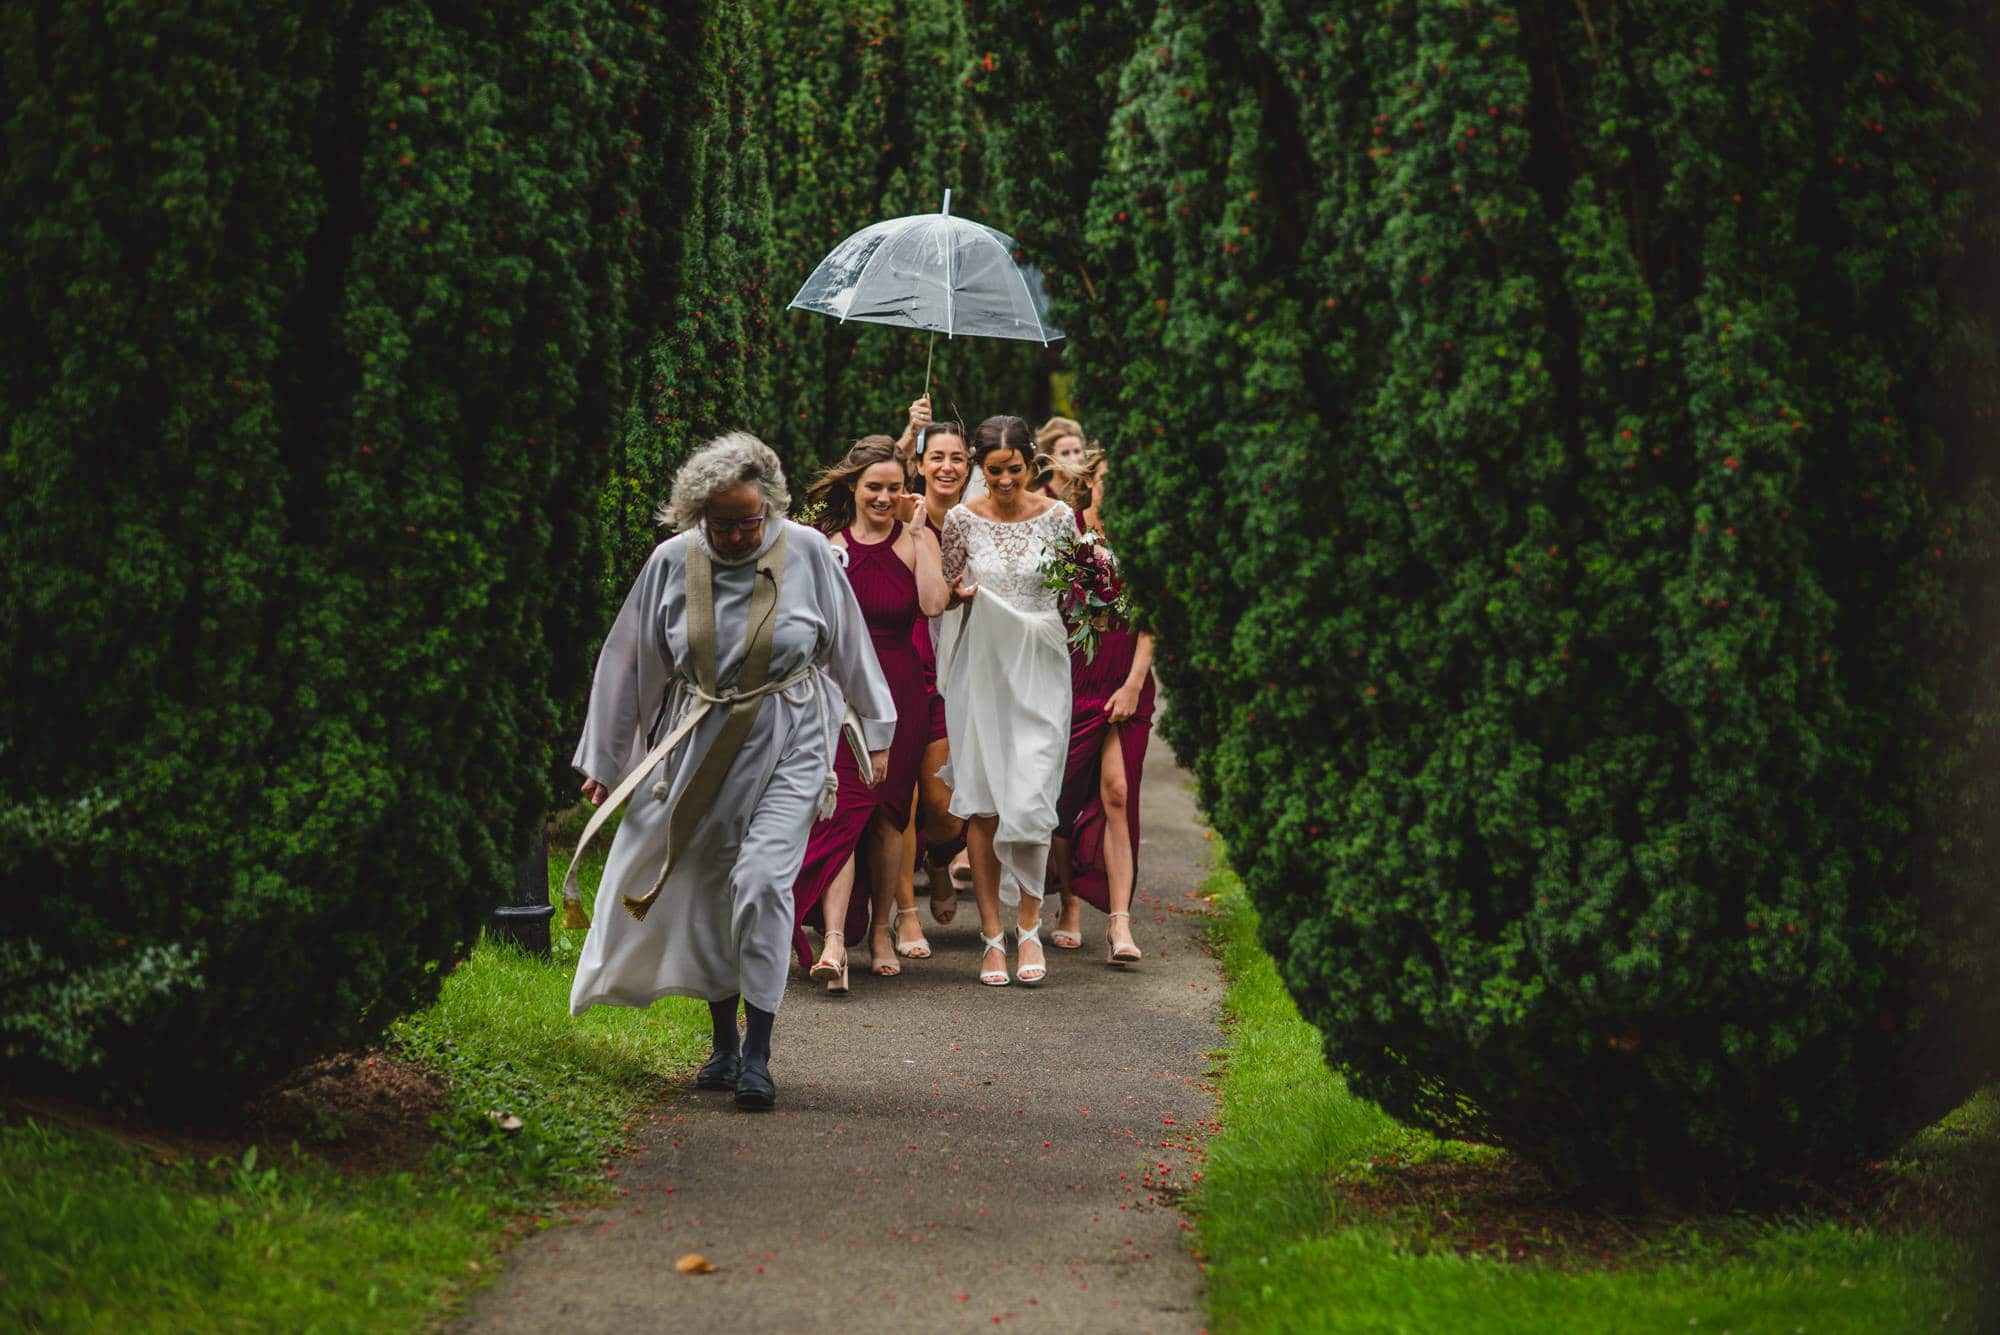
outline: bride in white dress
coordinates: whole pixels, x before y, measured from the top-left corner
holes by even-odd
[[[1017,903],[1018,982],[1035,983],[1047,975],[1039,932],[1040,898],[1069,742],[1070,670],[1066,633],[1053,592],[1044,588],[1041,570],[1050,546],[1074,538],[1075,520],[1067,504],[1030,491],[1033,442],[1027,423],[1015,416],[989,417],[973,434],[973,471],[985,484],[985,494],[949,511],[942,535],[944,576],[952,586],[952,609],[946,613],[939,651],[939,691],[945,701],[950,750],[949,773],[939,772],[952,789],[951,813],[967,820],[968,852],[984,945],[980,982],[997,986],[1009,982],[1000,905]]]

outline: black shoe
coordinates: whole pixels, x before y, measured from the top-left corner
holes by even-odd
[[[741,1066],[737,1052],[714,1051],[700,1068],[695,1079],[695,1087],[700,1090],[731,1090],[737,1088]]]
[[[735,1083],[735,1102],[740,1109],[751,1111],[763,1111],[773,1109],[777,1092],[769,1073],[767,1059],[747,1058],[742,1061],[740,1072]]]

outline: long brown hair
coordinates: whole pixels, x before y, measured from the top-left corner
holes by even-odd
[[[932,441],[941,438],[956,438],[966,453],[968,462],[965,473],[961,478],[953,503],[962,500],[971,475],[969,444],[964,426],[955,420],[935,422],[919,433],[912,471],[925,479],[923,492],[928,497],[933,489],[933,482],[922,472]]]
[[[971,444],[972,463],[975,471],[982,471],[985,458],[992,453],[1002,450],[1012,450],[1018,452],[1024,465],[1032,471],[1034,454],[1032,433],[1026,422],[1018,416],[996,415],[983,420],[975,430]]]
[[[871,435],[858,439],[842,460],[823,469],[806,491],[806,506],[814,515],[814,523],[823,533],[834,534],[853,523],[856,513],[856,489],[860,478],[869,468],[884,462],[897,464],[901,470],[905,488],[909,487],[909,467],[897,450],[893,439],[885,435]]]

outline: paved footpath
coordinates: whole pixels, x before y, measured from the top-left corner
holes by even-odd
[[[1050,979],[1038,987],[979,987],[976,917],[968,891],[952,926],[925,925],[935,954],[882,981],[855,967],[852,992],[842,1000],[796,974],[775,1028],[776,1112],[738,1113],[726,1094],[675,1093],[643,1131],[639,1150],[616,1165],[621,1199],[523,1242],[495,1284],[477,1295],[462,1329],[502,1332],[783,1332],[825,1329],[1195,1332],[1203,1326],[1201,1273],[1189,1250],[1193,1235],[1169,1201],[1197,1173],[1215,1109],[1209,1079],[1223,987],[1217,963],[1201,950],[1199,886],[1209,857],[1184,774],[1156,736],[1142,785],[1144,837],[1135,932],[1146,959],[1126,972],[1103,964],[1102,917],[1086,907],[1084,951],[1050,951]],[[696,1252],[720,1268],[713,1274],[679,1275],[673,1263]]]

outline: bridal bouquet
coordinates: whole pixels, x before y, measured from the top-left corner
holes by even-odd
[[[1126,619],[1130,608],[1115,556],[1096,534],[1087,532],[1071,537],[1067,542],[1051,543],[1042,568],[1044,587],[1056,593],[1058,608],[1067,628],[1070,649],[1081,649],[1087,662],[1095,658],[1103,628],[1110,618]]]

